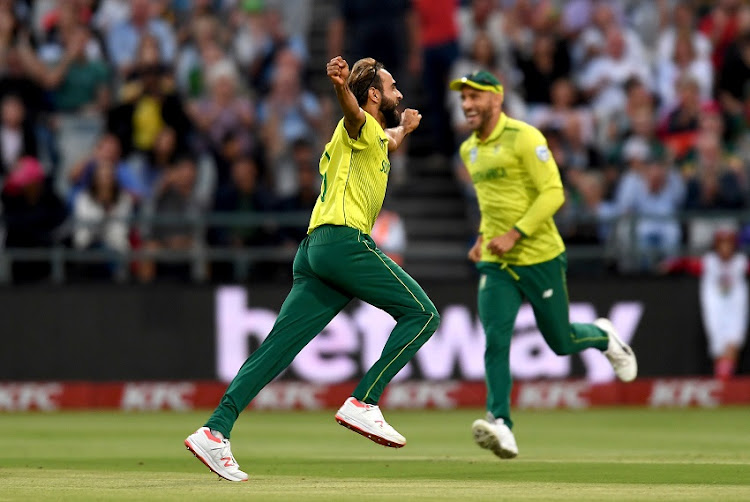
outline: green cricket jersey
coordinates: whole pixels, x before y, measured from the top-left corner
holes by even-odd
[[[365,111],[366,119],[356,140],[350,137],[345,127],[343,117],[339,122],[320,159],[319,170],[322,178],[320,195],[316,203],[311,216],[308,233],[319,226],[327,224],[352,227],[369,235],[382,206],[385,195],[390,167],[388,156],[388,137],[376,119]]]
[[[564,244],[553,220],[553,215],[565,200],[559,170],[549,151],[545,138],[536,128],[521,121],[510,118],[502,113],[494,130],[485,141],[480,141],[474,133],[460,145],[460,155],[471,177],[476,189],[481,215],[480,232],[483,236],[485,244],[492,238],[505,233],[515,227],[523,236],[510,251],[501,258],[489,252],[485,246],[482,252],[482,261],[505,263],[512,265],[531,265],[547,261],[557,256],[565,250]]]

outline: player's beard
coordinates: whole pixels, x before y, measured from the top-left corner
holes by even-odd
[[[386,128],[392,128],[397,127],[400,123],[400,115],[397,108],[398,104],[395,100],[391,100],[384,97],[381,102],[380,111],[383,115],[385,120]]]
[[[480,110],[479,111],[479,126],[474,130],[482,130],[486,128],[492,119],[493,113],[491,106]]]

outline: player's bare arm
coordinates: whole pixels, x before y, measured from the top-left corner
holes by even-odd
[[[333,84],[339,103],[344,115],[344,124],[348,134],[352,138],[356,138],[359,134],[361,128],[365,121],[365,114],[358,104],[356,98],[347,85],[347,80],[350,71],[348,63],[340,56],[336,56],[329,61],[326,66],[327,74]]]
[[[417,110],[408,108],[401,113],[400,125],[396,127],[387,129],[385,131],[389,141],[389,151],[394,151],[398,149],[406,136],[412,132],[419,126],[422,116]]]
[[[517,241],[521,238],[521,233],[514,228],[503,234],[495,237],[488,242],[487,248],[490,252],[500,257],[511,250],[515,245]]]

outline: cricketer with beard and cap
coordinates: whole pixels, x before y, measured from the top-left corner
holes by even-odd
[[[518,452],[510,416],[511,377],[509,355],[514,323],[522,302],[526,300],[531,304],[539,330],[550,348],[559,355],[576,353],[591,347],[604,351],[621,381],[632,381],[637,375],[637,364],[633,351],[619,337],[609,319],[599,319],[592,324],[570,323],[566,276],[566,256],[564,244],[552,217],[564,201],[563,188],[559,171],[542,134],[530,125],[502,113],[503,89],[498,79],[488,71],[478,71],[450,83],[450,89],[461,93],[461,102],[464,115],[473,132],[460,146],[459,155],[475,186],[481,217],[478,238],[469,253],[469,259],[477,264],[480,275],[478,294],[478,313],[486,335],[485,364],[487,391],[487,418],[474,421],[472,428],[475,441],[501,458],[514,458]]]
[[[377,404],[386,384],[399,372],[436,330],[440,319],[436,308],[417,282],[377,248],[370,234],[384,200],[390,167],[388,152],[398,148],[406,136],[419,125],[421,114],[410,108],[399,114],[397,108],[402,97],[391,74],[371,57],[357,61],[351,69],[343,58],[337,56],[327,63],[327,73],[344,114],[320,158],[321,192],[312,213],[307,236],[300,245],[293,264],[293,285],[267,338],[242,366],[207,423],[185,440],[185,446],[220,477],[233,481],[245,481],[249,477],[239,467],[231,452],[229,437],[236,419],[261,389],[289,365],[295,356],[355,297],[388,312],[397,322],[384,347],[381,356],[364,375],[356,388],[334,416],[338,423],[382,445],[398,448],[405,445],[406,439],[386,422]]]

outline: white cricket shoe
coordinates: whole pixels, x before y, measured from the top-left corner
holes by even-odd
[[[353,397],[349,397],[344,403],[338,411],[335,416],[336,421],[341,425],[348,428],[377,443],[387,447],[400,448],[406,444],[406,439],[391,426],[386,422],[378,406],[364,403]]]
[[[222,478],[231,481],[239,482],[248,480],[248,475],[239,469],[239,466],[232,454],[229,440],[221,438],[215,436],[208,427],[201,427],[194,433],[187,437],[184,443],[187,448],[212,471]]]
[[[503,459],[510,459],[518,456],[518,449],[515,438],[510,428],[506,425],[502,419],[495,419],[492,414],[488,411],[486,419],[478,419],[473,422],[472,427],[473,436],[476,443],[482,448],[490,450],[497,456]]]
[[[592,323],[607,333],[609,338],[608,347],[604,354],[610,362],[614,370],[617,377],[624,382],[629,382],[634,380],[637,375],[637,361],[634,353],[630,346],[625,343],[619,336],[613,324],[608,319],[600,318]]]

